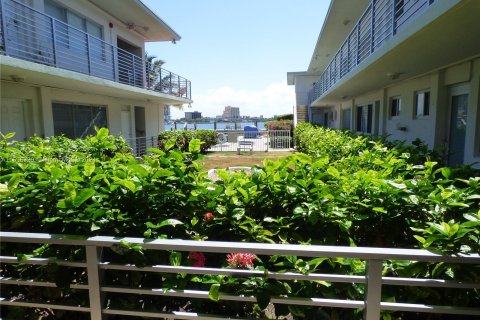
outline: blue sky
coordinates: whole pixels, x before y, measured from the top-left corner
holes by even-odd
[[[294,102],[294,88],[286,85],[286,73],[290,71],[303,71],[307,69],[319,33],[330,2],[329,0],[244,0],[240,1],[222,0],[185,0],[173,1],[141,0],[149,7],[183,38],[175,44],[169,42],[149,43],[145,47],[148,53],[166,61],[165,68],[192,81],[192,98],[194,102],[191,109],[186,107],[183,111],[172,111],[173,118],[182,117],[185,111],[200,111],[205,116],[220,115],[225,105],[240,107],[241,115],[260,116],[269,117],[278,114],[292,113]]]

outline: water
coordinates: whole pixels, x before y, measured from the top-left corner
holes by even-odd
[[[237,130],[242,130],[246,126],[256,126],[260,130],[265,130],[264,122],[259,121],[257,122],[237,122]],[[219,130],[235,130],[235,122],[216,122],[216,129]],[[215,125],[212,121],[212,123],[196,123],[196,129],[201,129],[214,130]],[[173,123],[165,123],[165,131],[170,131],[174,127]],[[177,122],[177,130],[184,129],[185,122]],[[195,123],[188,123],[187,126],[188,129],[191,130],[195,129]]]

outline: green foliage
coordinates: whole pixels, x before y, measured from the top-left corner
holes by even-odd
[[[274,121],[269,121],[265,122],[265,126],[267,129],[268,130],[292,130],[293,128],[293,121],[291,120],[272,120]]]
[[[204,153],[210,148],[216,144],[217,144],[217,132],[214,130],[177,130],[173,131],[165,131],[160,133],[158,137],[158,146],[160,150],[169,150],[170,146],[169,141],[173,141],[173,147],[178,150],[184,152],[189,151],[188,147],[192,139],[197,139],[201,142],[200,149],[201,152]]]
[[[296,130],[296,144],[303,152],[278,161],[264,160],[264,166],[255,168],[252,173],[219,171],[220,181],[209,181],[196,163],[203,144],[193,137],[180,141],[183,152],[176,149],[177,140],[163,139],[162,149],[150,149],[152,154],[139,160],[120,149],[104,131],[83,141],[55,138],[47,140],[36,138],[29,142],[12,144],[4,140],[0,142],[1,174],[0,180],[1,230],[71,234],[84,237],[98,235],[205,240],[332,245],[421,248],[453,252],[480,252],[480,171],[469,167],[454,168],[440,167],[424,150],[414,155],[405,151],[411,147],[389,148],[380,140],[374,141],[365,137],[354,137],[347,133],[301,125]],[[207,291],[211,300],[207,303],[192,302],[192,310],[215,313],[231,311],[240,316],[251,315],[256,309],[221,300],[223,293],[257,296],[257,308],[263,309],[273,297],[278,296],[362,299],[365,288],[361,285],[334,284],[321,281],[278,281],[263,277],[249,278],[203,275],[132,273],[128,275],[112,270],[106,274],[106,281],[117,285],[149,287],[154,283],[164,289],[190,289]],[[256,258],[254,268],[258,271],[338,273],[361,275],[365,274],[365,263],[356,259],[322,258],[313,259],[290,256],[261,257]],[[479,267],[446,264],[385,261],[384,276],[429,277],[479,282]],[[383,301],[391,299],[432,304],[478,305],[480,298],[476,290],[453,291],[430,289],[384,287]],[[125,242],[103,253],[108,261],[144,265],[191,265],[186,253],[145,251],[140,246]],[[60,283],[85,280],[72,269],[36,268],[24,265],[16,269],[5,269],[5,276],[46,279]],[[355,311],[275,305],[277,315],[292,313],[296,318],[317,319],[354,319],[360,317]],[[23,252],[17,248],[5,248],[24,258],[28,255],[82,260],[84,254],[80,249],[43,246]],[[172,309],[180,307],[177,300],[143,296],[142,306]],[[206,267],[226,267],[225,255],[206,254]],[[67,289],[60,292],[46,292],[53,298],[70,302],[85,298],[71,295]],[[119,296],[111,301],[123,307],[140,304],[136,299]],[[33,300],[39,292],[21,292]],[[385,320],[393,315],[385,313]],[[180,131],[187,135],[193,131]],[[211,213],[207,221],[205,212]]]
[[[279,121],[284,120],[292,120],[293,122],[293,116],[295,115],[291,114],[281,114],[283,115],[278,115],[275,119]]]

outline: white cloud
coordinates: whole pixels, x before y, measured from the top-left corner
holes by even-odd
[[[196,94],[192,97],[194,101],[191,108],[185,108],[181,111],[172,107],[172,118],[178,118],[183,117],[185,111],[201,111],[203,116],[212,116],[221,115],[225,106],[239,107],[241,116],[261,116],[268,117],[281,114],[292,113],[295,100],[294,87],[288,86],[286,81],[273,83],[260,90],[253,90],[239,89],[228,86],[224,86],[209,90],[203,94]]]

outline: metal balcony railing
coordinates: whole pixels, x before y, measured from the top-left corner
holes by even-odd
[[[329,64],[310,90],[308,96],[310,104],[317,99],[374,52],[383,46],[387,40],[394,36],[397,32],[426,11],[435,0],[372,0],[367,8],[351,32],[340,47]]]
[[[137,87],[155,91],[191,100],[191,81],[162,68],[155,69],[152,64],[142,58],[120,48],[114,46],[94,36],[14,0],[0,0],[1,11],[0,20],[0,54],[90,75]]]
[[[0,240],[6,251],[10,243],[23,244],[14,250],[17,255],[23,251],[28,253],[35,247],[30,244],[46,244],[74,248],[77,256],[80,260],[73,261],[50,258],[26,257],[20,263],[16,256],[0,256],[3,270],[10,270],[9,265],[53,265],[77,270],[78,279],[69,285],[70,289],[85,292],[81,301],[74,305],[63,304],[60,298],[49,300],[30,300],[23,296],[0,296],[0,305],[31,308],[44,308],[56,310],[64,310],[90,314],[90,319],[99,320],[108,315],[117,315],[156,318],[181,319],[224,319],[229,318],[241,319],[232,315],[220,315],[191,312],[168,310],[163,310],[162,306],[154,305],[158,310],[146,310],[141,303],[118,307],[107,306],[107,302],[115,294],[135,296],[142,300],[149,296],[163,296],[172,299],[209,300],[209,291],[184,289],[166,288],[162,287],[162,282],[153,282],[147,287],[135,285],[133,281],[124,281],[120,284],[109,284],[102,281],[106,272],[114,272],[118,278],[127,279],[135,272],[147,274],[215,275],[245,278],[267,278],[274,281],[305,281],[353,284],[365,285],[364,300],[351,300],[347,298],[299,297],[284,295],[272,296],[269,302],[274,304],[338,308],[363,309],[365,320],[378,320],[382,310],[422,313],[453,314],[474,316],[480,316],[480,308],[472,307],[450,306],[403,302],[386,302],[381,299],[382,286],[434,288],[480,289],[480,283],[462,281],[426,278],[385,277],[381,273],[395,260],[479,265],[480,259],[479,254],[463,255],[459,254],[445,255],[425,250],[410,249],[305,245],[202,241],[129,238],[98,236],[86,239],[76,236],[56,235],[32,233],[0,232]],[[248,270],[213,267],[185,266],[174,263],[167,265],[148,265],[136,266],[133,261],[108,261],[102,251],[107,248],[118,249],[121,243],[142,247],[146,250],[217,253],[250,253],[263,256],[273,256],[277,255],[316,258],[335,258],[358,259],[367,265],[363,275],[281,272],[267,270]],[[32,278],[22,278],[0,277],[1,286],[17,286],[31,288],[36,292],[35,288],[56,288],[56,283],[36,279],[36,274],[29,273]],[[243,303],[256,303],[256,291],[251,295],[238,295],[220,292],[219,301],[237,301]],[[9,290],[2,290],[2,295],[8,295]]]

